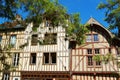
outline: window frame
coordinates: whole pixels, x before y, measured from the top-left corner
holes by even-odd
[[[17,40],[17,35],[15,34],[11,35],[10,36],[10,44],[12,48],[15,48]],[[11,37],[14,37],[15,35],[15,40],[14,44],[12,44],[13,38]],[[12,40],[12,41],[11,42],[11,40]]]
[[[31,44],[32,46],[36,46],[38,43],[38,34],[32,34],[31,39]],[[34,36],[36,37],[33,37]]]
[[[95,61],[92,59],[92,61],[89,61],[89,57],[92,57],[93,58],[94,55],[100,55],[100,49],[99,48],[94,48],[94,49],[86,49],[87,50],[87,65],[88,67],[93,67],[94,65],[95,67],[100,67],[101,66],[101,61],[98,62],[98,61]],[[92,50],[92,53],[91,54],[89,54],[89,50]],[[89,63],[93,65],[89,65]],[[99,50],[99,51],[98,50]],[[98,53],[97,53],[98,52]]]
[[[12,65],[15,67],[19,66],[20,54],[21,53],[14,53],[13,56],[13,60]]]
[[[57,64],[57,53],[55,52],[44,52],[43,55],[43,64],[45,65],[49,64],[52,65]],[[46,63],[45,59],[46,61],[45,54],[48,54],[49,59],[48,57],[48,62]],[[54,56],[52,58],[53,53],[54,55],[55,53],[55,58],[53,58]],[[52,59],[55,59],[55,62],[53,62],[54,60]]]
[[[44,36],[44,43],[45,45],[49,45],[52,44],[50,45],[57,44],[57,33],[46,33]]]
[[[3,75],[2,80],[6,80],[10,80],[10,73],[3,73]],[[6,78],[7,75],[7,79]]]
[[[92,38],[91,34],[86,34],[86,42],[92,42]]]
[[[94,42],[99,42],[99,34],[93,33],[95,34],[86,34],[86,41],[87,43]],[[97,35],[97,37],[94,36]],[[89,36],[88,37],[88,35],[89,35]],[[88,40],[88,38],[89,38],[89,39]]]
[[[98,42],[99,41],[99,37],[98,34],[93,34],[93,42]]]
[[[30,65],[35,65],[37,61],[37,53],[31,53],[30,56]],[[33,57],[34,58],[35,55],[35,62],[32,61],[34,61]]]

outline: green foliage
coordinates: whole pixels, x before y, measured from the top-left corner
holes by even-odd
[[[1,18],[5,18],[9,20],[13,20],[14,19],[17,12],[18,6],[19,6],[18,1],[19,0],[0,0],[0,16]]]
[[[102,60],[100,55],[94,55],[93,57],[93,61],[94,60],[98,62]]]
[[[93,60],[97,61],[101,61],[105,63],[106,64],[109,62],[114,60],[115,59],[113,55],[110,53],[108,53],[104,55],[95,55],[93,56]]]
[[[10,59],[12,55],[11,51],[10,53],[11,47],[8,46],[10,45],[5,45],[7,46],[2,47],[4,48],[0,47],[0,63],[3,65],[1,69],[0,70],[1,71],[6,71],[10,70],[11,66],[8,59]]]
[[[69,37],[70,35],[70,39],[72,39],[76,40],[77,44],[79,45],[83,43],[85,38],[85,33],[89,31],[88,30],[87,25],[84,25],[80,24],[80,20],[79,15],[77,12],[76,14],[72,14],[70,17],[70,21],[68,26],[70,26],[66,28],[66,32],[68,35]]]
[[[107,0],[106,3],[101,3],[98,5],[98,9],[105,9],[106,10],[105,17],[106,15],[105,21],[106,21],[110,24],[109,28],[110,30],[115,29],[117,28],[118,30],[118,32],[116,36],[120,38],[120,0]]]

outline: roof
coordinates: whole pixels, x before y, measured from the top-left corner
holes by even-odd
[[[2,24],[0,24],[0,30],[11,29],[15,29],[26,28],[23,26],[24,22],[14,21],[12,22],[6,22]],[[22,23],[22,24],[21,25],[21,23]]]
[[[87,24],[93,24],[97,25],[103,29],[109,34],[111,38],[113,38],[113,34],[101,24],[96,20],[92,17],[87,21],[86,25]]]

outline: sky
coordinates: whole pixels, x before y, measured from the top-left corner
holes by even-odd
[[[104,2],[106,0],[59,0],[59,1],[67,10],[69,14],[75,13],[79,13],[80,15],[82,25],[83,24],[85,24],[90,18],[91,17],[95,18],[98,22],[102,24],[103,26],[108,27],[108,26],[107,22],[104,21],[105,17],[105,10],[98,10],[97,7],[100,2]]]
[[[104,17],[105,13],[104,14],[105,10],[98,10],[97,7],[100,2],[104,2],[106,0],[59,0],[60,4],[62,4],[67,10],[69,14],[75,13],[79,13],[80,15],[82,25],[83,24],[85,24],[89,19],[91,17],[95,18],[96,20],[104,26],[106,27],[109,25],[104,21],[105,15]],[[2,23],[6,21],[2,19],[1,20],[0,18],[0,23]],[[26,14],[22,15],[24,18],[25,15]]]

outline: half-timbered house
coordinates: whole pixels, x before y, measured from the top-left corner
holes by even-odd
[[[116,47],[111,44],[111,39],[113,35],[106,29],[97,21],[93,18],[90,18],[87,23],[88,24],[89,24],[88,30],[89,28],[89,32],[85,34],[86,38],[85,43],[84,43],[80,45],[75,45],[75,41],[71,41],[65,40],[66,34],[65,28],[64,28],[60,25],[57,27],[52,27],[49,23],[48,21],[45,21],[38,26],[40,27],[34,28],[33,27],[33,23],[30,23],[25,27],[18,25],[12,28],[2,29],[0,29],[0,43],[2,46],[6,44],[8,39],[9,39],[12,46],[11,50],[10,51],[12,54],[12,58],[11,56],[10,62],[14,68],[14,69],[0,74],[0,79],[7,80],[119,80],[119,70],[117,63],[117,57],[118,53]],[[7,31],[7,36],[5,35],[5,31]],[[111,57],[110,59],[105,57],[108,56]],[[105,58],[105,60],[100,59]]]
[[[119,69],[117,65],[117,56],[118,54],[116,50],[116,47],[109,43],[112,43],[110,42],[113,35],[106,29],[97,21],[93,18],[90,18],[87,23],[88,25],[89,23],[89,32],[84,35],[86,35],[86,39],[84,44],[75,47],[77,48],[73,49],[72,48],[71,57],[71,71],[72,79],[75,80],[119,80]],[[107,56],[110,55],[115,58],[113,60],[113,58],[109,60]]]

